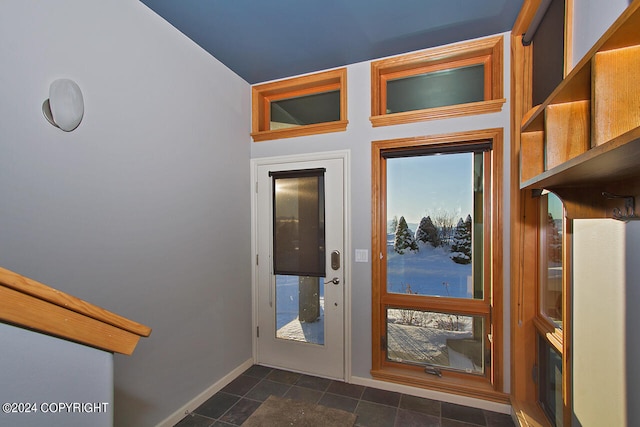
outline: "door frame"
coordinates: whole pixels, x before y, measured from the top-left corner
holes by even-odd
[[[254,158],[250,160],[251,192],[251,263],[252,285],[251,295],[252,313],[252,356],[254,363],[257,359],[257,329],[258,325],[257,260],[258,249],[257,242],[257,205],[257,194],[258,170],[260,166],[313,161],[333,160],[338,159],[343,161],[343,224],[344,252],[342,261],[344,268],[344,298],[343,302],[344,308],[344,344],[343,348],[344,380],[350,383],[351,375],[351,260],[351,237],[350,226],[351,222],[350,189],[350,150],[334,151],[258,158]]]

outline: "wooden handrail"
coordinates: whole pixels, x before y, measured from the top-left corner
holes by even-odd
[[[0,267],[0,321],[13,324],[88,345],[108,351],[131,355],[140,337],[148,337],[152,331],[149,327],[133,321],[14,272]]]

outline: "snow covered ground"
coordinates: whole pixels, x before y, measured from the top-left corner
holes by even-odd
[[[285,339],[324,345],[324,285],[320,284],[320,318],[315,322],[301,322],[298,317],[299,303],[299,283],[298,276],[291,276],[277,275],[276,280],[276,338]],[[320,283],[324,283],[324,279],[321,278]]]
[[[388,312],[388,357],[392,360],[415,362],[453,368],[471,372],[481,373],[483,368],[471,359],[482,359],[482,353],[470,357],[452,349],[446,342],[454,340],[473,340],[473,324],[472,317],[451,315],[447,314],[391,309]],[[451,262],[449,249],[445,247],[434,248],[429,245],[420,245],[420,251],[416,253],[408,252],[403,255],[395,254],[392,243],[387,252],[388,264],[388,292],[406,293],[409,285],[412,292],[422,295],[463,298],[470,298],[472,294],[472,264],[462,265]],[[320,319],[316,322],[301,322],[298,318],[298,276],[277,276],[276,294],[277,322],[276,334],[277,338],[320,344],[324,344],[324,302],[323,285],[320,286]]]
[[[473,317],[411,310],[388,309],[387,314],[387,337],[388,359],[393,360],[455,368],[469,372],[482,373],[482,365],[476,361],[482,360],[481,346],[466,343],[473,340]],[[459,265],[450,259],[451,252],[447,246],[434,248],[429,244],[419,243],[419,252],[408,251],[404,254],[398,254],[393,251],[393,239],[388,239],[387,256],[387,291],[395,293],[409,293],[421,295],[460,298],[473,298],[472,264]],[[455,340],[460,340],[460,347],[474,348],[475,353],[471,357],[451,348],[451,342]]]
[[[394,252],[392,239],[387,248],[387,292],[406,293],[409,285],[412,292],[421,295],[468,298],[472,297],[473,286],[472,281],[472,264],[461,265],[454,262],[450,259],[451,252],[448,247],[443,246],[435,248],[428,244],[419,243],[419,252],[408,251],[402,255]]]

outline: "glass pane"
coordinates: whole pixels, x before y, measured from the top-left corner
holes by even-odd
[[[484,101],[484,66],[481,64],[472,66],[432,72],[400,79],[391,80],[387,81],[387,113],[394,113],[475,102]]]
[[[467,373],[483,374],[485,362],[484,357],[484,346],[485,326],[483,317],[395,308],[388,308],[387,313],[387,359],[393,361],[414,364],[422,364],[436,367],[463,371]]]
[[[276,275],[276,338],[310,343],[324,345],[324,278],[304,276],[294,276]]]
[[[387,159],[387,222],[388,226],[387,245],[387,292],[458,298],[483,299],[483,161],[483,153],[454,153],[452,154],[428,155]]]
[[[323,171],[293,171],[281,173],[272,173],[274,181],[274,273],[306,276],[325,277],[325,251],[324,242],[325,238],[324,219],[324,178]]]
[[[303,96],[274,101],[270,103],[270,112],[271,116],[270,130],[320,123],[331,122],[340,120],[340,90],[332,91]]]
[[[563,207],[562,202],[554,193],[549,193],[541,197],[541,211],[542,215],[541,222],[541,266],[542,270],[540,296],[542,314],[548,317],[558,328],[562,329],[563,285],[563,264],[562,260],[563,248]]]
[[[538,342],[539,375],[540,379],[539,384],[539,400],[543,408],[552,422],[553,425],[559,427],[563,425],[562,380],[562,357],[542,337],[538,336]]]

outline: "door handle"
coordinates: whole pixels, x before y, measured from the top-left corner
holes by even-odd
[[[333,283],[335,285],[339,285],[340,283],[340,279],[337,277],[335,277],[330,280],[324,283],[326,284]]]

